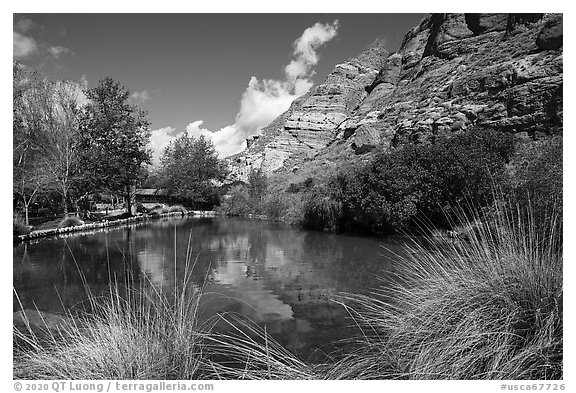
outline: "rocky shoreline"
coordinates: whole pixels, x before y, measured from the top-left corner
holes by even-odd
[[[14,242],[26,241],[46,237],[60,235],[75,232],[81,232],[130,224],[148,221],[160,218],[165,218],[179,216],[212,217],[218,215],[213,211],[190,211],[185,213],[179,212],[173,212],[163,213],[159,215],[145,214],[138,215],[122,219],[108,221],[108,220],[80,225],[61,228],[55,228],[33,231],[28,234],[14,236]]]

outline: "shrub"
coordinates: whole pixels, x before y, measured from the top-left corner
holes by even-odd
[[[243,215],[248,214],[253,212],[252,207],[250,203],[250,197],[248,193],[247,187],[242,185],[236,185],[231,188],[228,193],[221,206],[221,209],[224,213],[232,215]]]
[[[83,221],[77,217],[73,216],[69,217],[66,217],[60,221],[59,225],[58,223],[58,228],[63,228],[84,225],[84,221]]]
[[[265,215],[272,219],[279,219],[285,216],[288,204],[284,197],[281,194],[275,193],[273,194],[269,194],[264,198],[263,205],[263,211]]]
[[[467,201],[477,207],[488,206],[493,200],[492,190],[495,185],[504,186],[506,182],[505,165],[509,161],[514,149],[514,137],[507,133],[489,130],[476,129],[449,137],[438,138],[434,145],[406,145],[392,151],[379,153],[366,165],[349,173],[344,173],[332,182],[337,184],[343,205],[343,225],[348,229],[372,232],[382,232],[407,227],[414,224],[416,220],[423,217],[440,227],[448,227],[454,218],[450,210],[450,206],[464,205]]]
[[[337,231],[340,227],[340,223],[342,216],[342,204],[334,199],[329,195],[325,195],[325,190],[317,189],[307,196],[304,203],[303,224],[304,228],[333,232]]]
[[[258,205],[263,199],[267,189],[268,185],[268,180],[266,175],[261,167],[257,169],[252,168],[248,176],[248,192],[251,201],[253,205]]]
[[[142,214],[148,213],[148,209],[140,202],[137,202],[135,206],[136,212],[139,213],[144,213]]]
[[[290,224],[297,227],[302,226],[304,219],[304,204],[307,197],[306,195],[296,194],[286,194],[282,196],[285,203],[285,210],[282,216],[285,221]]]
[[[512,186],[517,203],[521,206],[531,206],[530,211],[534,216],[534,222],[538,225],[546,222],[547,211],[557,211],[561,217],[563,209],[563,145],[562,137],[558,136],[546,141],[526,143],[520,146],[511,163],[512,177]]]
[[[286,190],[287,193],[297,193],[303,190],[301,183],[290,183],[287,189]]]
[[[314,179],[311,177],[307,177],[303,182],[299,183],[290,183],[290,184],[286,190],[287,193],[297,193],[299,192],[311,190],[314,185]]]
[[[15,213],[13,213],[13,236],[28,235],[31,231],[31,227],[26,225],[24,220],[19,214]]]

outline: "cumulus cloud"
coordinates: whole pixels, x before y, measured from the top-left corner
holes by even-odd
[[[201,128],[201,125],[205,122],[202,120],[198,120],[187,125],[186,127],[186,131],[189,135],[194,137],[197,138],[202,135],[206,136],[211,138],[212,134],[213,133],[209,130],[204,128]]]
[[[243,139],[250,135],[259,134],[262,128],[268,125],[273,120],[288,109],[293,101],[309,91],[313,84],[311,78],[314,74],[313,67],[319,62],[318,48],[335,37],[338,29],[338,21],[336,20],[330,24],[317,23],[306,29],[294,43],[293,59],[284,69],[286,78],[282,81],[274,80],[259,80],[253,76],[250,80],[248,86],[241,99],[239,112],[236,118],[237,131],[243,133]]]
[[[34,54],[51,57],[58,59],[64,55],[74,55],[71,49],[60,45],[52,45],[44,41],[40,38],[35,39],[31,35],[38,35],[44,30],[44,26],[41,25],[34,22],[29,18],[21,17],[14,20],[13,39],[13,54],[15,59],[22,59]]]
[[[179,132],[175,128],[171,127],[166,127],[158,129],[152,131],[150,139],[148,146],[152,151],[152,161],[154,165],[158,165],[160,161],[160,158],[165,148],[166,148]]]
[[[317,23],[306,29],[294,43],[293,58],[285,68],[285,80],[260,80],[253,75],[250,80],[240,102],[240,109],[237,115],[234,127],[236,134],[229,139],[229,144],[234,146],[227,146],[225,150],[236,153],[244,149],[244,141],[248,136],[260,134],[261,130],[278,116],[288,110],[293,101],[309,91],[313,84],[311,79],[314,74],[313,67],[319,62],[318,48],[332,39],[337,35],[338,21],[336,20],[330,24]]]
[[[144,90],[140,92],[139,91],[135,91],[131,96],[132,99],[139,102],[144,103],[152,98],[147,90]]]
[[[231,125],[224,127],[219,130],[214,132],[201,127],[204,122],[202,119],[189,124],[186,128],[188,135],[198,138],[202,135],[207,138],[212,140],[218,154],[222,158],[238,152],[243,148],[242,144],[245,143],[245,138],[242,134],[238,132],[238,125]]]
[[[306,29],[300,37],[294,42],[294,54],[295,58],[285,67],[286,74],[289,80],[295,80],[309,76],[312,67],[318,63],[319,57],[316,51],[321,46],[332,39],[337,35],[338,25],[338,19],[331,24],[324,24],[318,23]]]
[[[252,76],[241,98],[239,111],[233,124],[216,131],[212,131],[202,127],[203,120],[193,121],[185,128],[189,135],[196,137],[203,135],[211,139],[221,157],[225,157],[239,152],[245,148],[245,139],[252,135],[257,135],[278,116],[288,110],[292,102],[309,91],[313,84],[314,67],[319,61],[318,49],[337,35],[338,21],[325,24],[317,23],[305,30],[302,34],[293,44],[293,57],[289,64],[284,67],[285,76],[284,80],[259,79]]]
[[[37,51],[38,47],[36,41],[32,38],[19,33],[14,31],[13,34],[13,54],[14,58],[24,58],[28,56]]]
[[[260,129],[267,125],[276,117],[288,109],[293,100],[299,96],[289,83],[273,80],[265,80],[259,81],[254,75],[250,80],[246,90],[243,94],[240,104],[240,109],[236,119],[236,126],[246,134],[251,134],[258,133]]]

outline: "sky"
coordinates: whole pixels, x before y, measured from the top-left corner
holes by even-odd
[[[99,80],[109,76],[118,81],[132,93],[132,102],[147,110],[152,130],[151,145],[156,163],[163,148],[180,133],[185,131],[194,136],[205,135],[212,139],[221,157],[235,153],[243,148],[244,138],[254,134],[287,109],[293,100],[324,80],[336,64],[357,55],[377,38],[383,40],[391,52],[398,49],[406,32],[419,23],[424,14],[13,14],[13,58],[50,78],[76,80],[90,88],[96,86]]]

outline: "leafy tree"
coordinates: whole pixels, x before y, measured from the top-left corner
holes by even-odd
[[[424,218],[438,226],[448,226],[452,223],[451,208],[455,207],[479,209],[492,203],[494,186],[506,187],[508,179],[505,169],[514,151],[514,138],[511,134],[490,130],[479,129],[441,138],[433,145],[406,145],[394,150],[379,152],[365,165],[342,172],[324,184],[315,185],[305,201],[303,224],[309,227],[328,231],[347,230],[366,232],[384,232],[410,226],[415,220]]]
[[[407,145],[391,152],[383,152],[377,155],[369,165],[351,174],[345,184],[348,190],[343,194],[347,217],[343,219],[352,226],[363,226],[370,231],[382,231],[407,226],[419,215],[439,226],[449,226],[451,221],[450,216],[450,209],[455,206],[480,208],[492,203],[494,185],[504,186],[507,182],[505,167],[514,152],[514,137],[507,133],[492,130],[478,129],[447,137],[441,138],[433,145]]]
[[[25,211],[25,224],[29,225],[29,208],[44,189],[48,188],[49,178],[42,165],[45,142],[44,126],[45,122],[44,115],[37,104],[38,97],[46,96],[42,93],[45,87],[44,82],[37,73],[14,62],[13,69],[13,193],[19,203]]]
[[[222,211],[227,214],[236,215],[243,215],[252,213],[251,207],[249,202],[250,198],[245,185],[236,185],[232,186],[224,198],[223,202],[221,206]]]
[[[203,136],[195,138],[184,132],[166,147],[161,158],[160,176],[163,188],[167,190],[168,194],[177,199],[191,203],[198,206],[211,207],[217,204],[219,200],[218,183],[225,179],[227,172],[227,168],[224,162],[218,159],[216,151],[212,142]]]
[[[262,201],[265,195],[267,187],[267,178],[264,172],[261,167],[257,169],[252,168],[248,176],[248,190],[250,197],[255,205],[260,204]]]
[[[107,191],[124,195],[127,203],[127,211],[131,212],[133,190],[145,164],[149,164],[151,159],[150,151],[146,148],[150,136],[149,123],[146,112],[129,103],[130,91],[109,77],[101,81],[97,87],[90,89],[85,92],[89,102],[83,111],[80,120],[80,142],[82,169],[82,187],[86,192]]]
[[[78,84],[71,82],[63,81],[53,82],[45,81],[42,89],[36,93],[35,104],[43,119],[41,132],[43,140],[42,153],[42,165],[45,169],[50,181],[50,187],[60,194],[65,215],[67,214],[68,198],[76,178],[78,165],[78,147],[80,103],[81,90]]]

